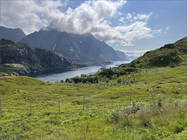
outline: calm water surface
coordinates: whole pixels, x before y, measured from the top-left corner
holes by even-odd
[[[97,72],[102,68],[107,68],[114,67],[118,66],[122,64],[128,63],[131,61],[115,61],[110,64],[99,66],[91,66],[80,68],[74,70],[61,73],[51,74],[39,76],[37,78],[44,81],[57,82],[55,81],[66,80],[67,78],[71,78],[76,76],[80,76],[82,74],[87,74],[85,75],[93,74]]]

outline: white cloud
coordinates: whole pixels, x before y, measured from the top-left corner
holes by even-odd
[[[126,19],[120,11],[121,7],[125,5],[126,1],[122,0],[116,1],[104,1],[106,0],[98,1],[86,1],[74,9],[69,8],[63,12],[60,9],[64,8],[67,4],[67,0],[66,1],[54,0],[46,0],[42,1],[34,0],[28,0],[24,1],[18,0],[0,0],[2,6],[1,13],[0,25],[17,28],[22,28],[27,34],[42,28],[53,28],[62,31],[79,34],[91,33],[98,39],[106,42],[111,45],[117,44],[125,46],[126,45],[130,46],[134,40],[139,39],[146,38],[150,38],[154,36],[155,31],[148,27],[147,24],[148,20],[152,13],[144,14],[134,14],[128,13]],[[119,25],[112,26],[112,18],[119,16]]]
[[[141,20],[146,21],[150,18],[151,14],[152,16],[152,11],[151,13],[145,14],[129,13],[127,14],[126,19],[127,21],[134,22],[138,20],[143,21]]]
[[[152,14],[153,13],[148,13],[150,14],[136,14],[138,15],[134,17],[136,21],[137,19],[140,20],[148,20]]]
[[[114,16],[117,12],[118,8],[125,4],[125,1],[118,1],[114,2],[110,1],[86,1],[76,8],[74,9],[69,8],[61,17],[62,18],[54,19],[50,27],[55,28],[56,28],[59,30],[68,32],[81,34],[88,33],[93,33],[106,30],[109,26],[109,24],[107,20],[108,19]]]

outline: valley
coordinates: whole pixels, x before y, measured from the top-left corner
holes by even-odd
[[[0,140],[187,140],[187,11],[187,0],[0,0]]]
[[[185,140],[187,136],[187,87],[187,59],[186,55],[187,39],[184,38],[170,45],[165,45],[165,47],[145,54],[132,62],[127,64],[121,65],[117,68],[105,69],[93,75],[73,78],[66,82],[45,82],[34,78],[23,76],[8,76],[0,77],[0,98],[1,102],[0,107],[0,139],[4,140],[8,140],[12,139],[16,140],[25,139],[31,140],[52,139],[56,140],[61,139],[73,140],[78,139],[99,140],[103,139],[112,140],[114,139],[135,140],[163,140],[178,139]],[[164,59],[156,59],[162,57],[167,60],[164,66],[157,65],[159,61]],[[93,81],[93,76],[97,76],[97,82]],[[161,55],[153,55],[160,51]],[[168,55],[166,55],[172,53],[176,55]]]

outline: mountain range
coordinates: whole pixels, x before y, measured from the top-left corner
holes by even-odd
[[[97,40],[93,35],[89,34],[77,35],[79,34],[73,34],[65,32],[59,32],[55,30],[40,30],[39,32],[35,32],[30,34],[30,35],[24,37],[20,42],[23,42],[37,48],[41,48],[46,49],[57,52],[62,54],[73,61],[73,63],[80,64],[99,64],[118,60],[122,60],[127,59],[127,56],[123,53],[121,51],[120,55],[112,48],[105,43],[105,42]]]
[[[37,48],[45,49],[59,53],[66,57],[68,59],[70,59],[73,63],[78,64],[84,64],[89,65],[100,64],[113,61],[122,60],[127,60],[129,57],[124,53],[119,51],[115,51],[115,50],[104,42],[97,39],[92,35],[90,34],[82,34],[84,35],[73,34],[65,32],[60,32],[52,29],[48,30],[42,30],[26,35],[24,33],[21,29],[11,29],[4,27],[0,26],[0,39],[6,39],[11,40],[15,42],[22,42],[27,44],[30,46]]]

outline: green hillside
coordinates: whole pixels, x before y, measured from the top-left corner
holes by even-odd
[[[151,69],[159,67],[175,67],[181,65],[186,65],[187,63],[187,37],[184,38],[172,44],[168,44],[158,49],[151,51],[147,52],[142,56],[136,59],[130,63],[128,64],[123,64],[119,67],[115,68],[104,69],[94,75],[77,77],[70,79],[69,79],[65,82],[83,83],[87,83],[85,82],[92,83],[105,82],[110,83],[117,80],[120,84],[122,82],[121,77],[122,76],[127,75],[130,73],[134,73],[142,71],[142,70],[147,68]]]
[[[20,43],[16,43],[12,41],[3,39],[1,40],[0,41],[0,73],[12,75],[27,75],[31,76],[41,74],[51,73],[60,72],[66,71],[72,69],[74,66],[71,61],[60,55],[54,52],[42,49],[37,48],[33,48],[29,46],[26,44]]]
[[[156,50],[150,51],[146,53],[142,56],[130,63],[129,66],[136,67],[153,67],[170,66],[174,66],[180,64],[182,62],[186,61],[187,49],[187,37],[184,38],[178,41],[173,44],[169,44],[165,45],[162,47]]]
[[[161,66],[135,67],[127,65],[123,65],[118,68],[103,71],[97,74],[98,79],[93,79],[97,77],[89,77],[91,82],[79,83],[66,83],[60,82],[56,83],[44,82],[33,78],[21,76],[8,76],[0,77],[0,140],[61,140],[148,140],[186,140],[187,136],[187,84],[186,39],[174,43],[180,51],[176,55],[180,57],[180,62],[175,63],[171,63],[166,66]],[[134,62],[145,59],[142,57],[134,61]],[[122,73],[117,75],[117,71]],[[146,57],[149,53],[144,55]],[[162,49],[156,51],[161,51]]]

